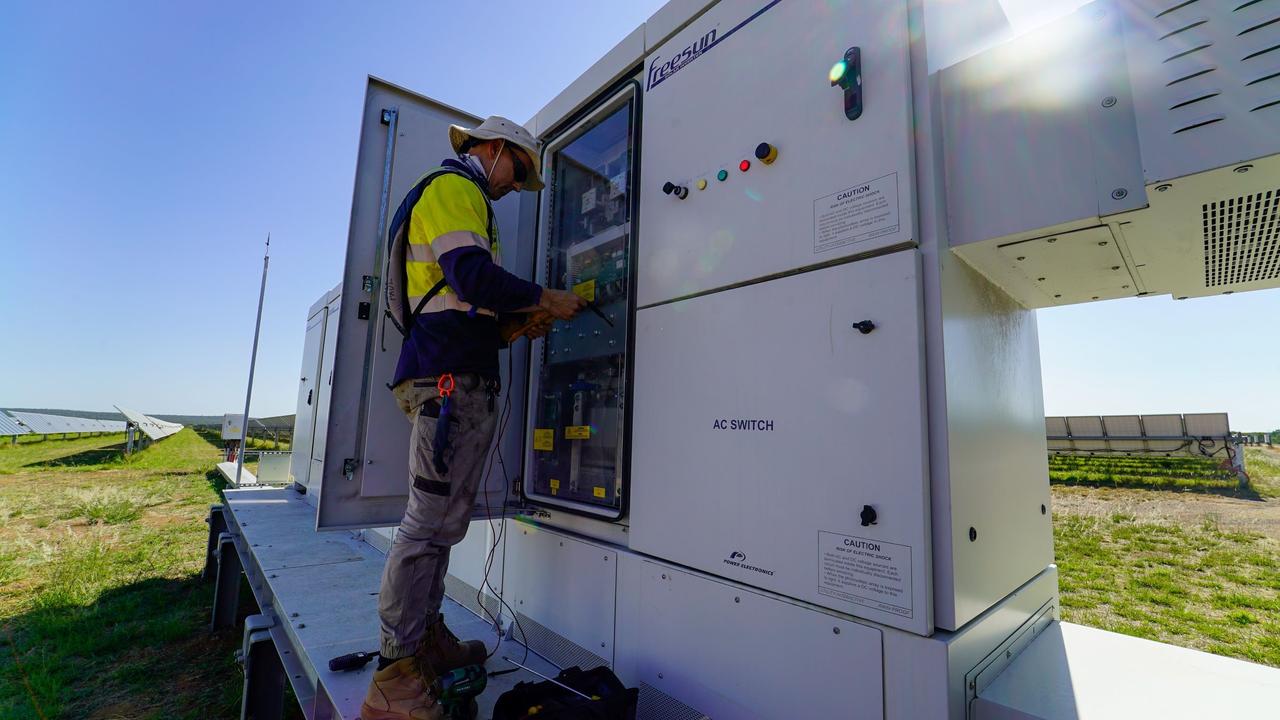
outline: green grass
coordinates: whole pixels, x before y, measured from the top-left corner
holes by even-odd
[[[241,640],[237,628],[211,635],[206,631],[213,589],[198,578],[203,566],[208,505],[220,499],[211,469],[218,456],[218,448],[188,428],[127,458],[109,450],[119,436],[26,443],[0,451],[0,718],[19,720],[46,718],[232,718],[238,714],[240,670],[231,659]],[[251,595],[242,594],[242,614],[252,610]]]
[[[1059,568],[1062,616],[1068,621],[1280,667],[1280,542],[1260,535],[1222,530],[1211,519],[1192,527],[1135,520],[1132,516],[1118,513],[1106,518],[1054,513],[1055,552]]]
[[[1077,485],[1201,492],[1229,495],[1240,494],[1237,477],[1218,460],[1190,458],[1049,455],[1049,472],[1051,484]]]
[[[1272,450],[1259,447],[1245,447],[1245,466],[1250,478],[1250,485],[1262,498],[1273,499],[1280,499],[1280,453]]]

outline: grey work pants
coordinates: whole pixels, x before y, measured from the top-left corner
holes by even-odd
[[[450,548],[464,538],[470,522],[475,498],[496,427],[496,403],[490,389],[474,376],[459,376],[450,401],[451,429],[445,459],[449,472],[440,476],[432,465],[440,399],[435,379],[404,381],[395,388],[396,399],[413,424],[409,452],[409,495],[406,511],[389,551],[382,578],[379,600],[381,655],[386,658],[404,657],[415,653],[442,602]]]

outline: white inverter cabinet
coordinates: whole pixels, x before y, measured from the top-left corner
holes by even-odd
[[[1000,678],[1028,647],[1039,662],[1071,655],[1044,649],[1078,636],[1060,631],[1035,307],[1168,292],[1178,297],[1280,287],[1280,86],[1277,2],[1141,0],[1069,4],[1038,29],[1015,35],[998,0],[673,0],[627,36],[526,123],[541,143],[545,189],[495,202],[504,268],[524,278],[585,296],[599,308],[503,352],[500,435],[476,505],[474,531],[456,551],[447,586],[459,602],[519,626],[531,649],[559,666],[609,666],[640,691],[640,717],[788,718],[793,717],[904,718],[1037,717]],[[382,308],[387,222],[416,179],[450,156],[448,124],[476,125],[482,118],[372,77],[365,92],[343,284],[309,315],[292,474],[315,504],[318,530],[393,528],[406,506],[408,425],[388,389],[402,341]],[[1027,685],[1023,697],[1059,697]]]

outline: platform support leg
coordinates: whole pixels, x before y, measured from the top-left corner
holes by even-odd
[[[202,574],[202,579],[207,582],[216,578],[218,559],[216,555],[218,540],[221,534],[227,531],[227,525],[224,513],[224,506],[220,504],[210,505],[210,511],[206,521],[209,527],[207,545],[206,562]]]
[[[286,675],[278,653],[269,631],[275,622],[269,616],[260,614],[247,617],[245,622],[242,655],[244,670],[244,680],[240,720],[279,720],[283,714],[284,695]]]
[[[224,532],[219,535],[217,547],[218,563],[210,630],[217,630],[234,625],[238,608],[242,567],[232,534]]]

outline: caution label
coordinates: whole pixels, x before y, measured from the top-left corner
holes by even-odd
[[[605,487],[597,486],[593,488],[593,493],[594,497],[599,498],[605,498],[606,494]]]
[[[557,479],[550,479],[549,481],[551,493],[553,495],[557,495],[560,487],[560,481]]]
[[[591,430],[590,426],[566,426],[564,433],[566,439],[575,440],[585,440],[590,439],[591,434]]]
[[[819,593],[828,596],[909,618],[913,617],[912,602],[912,569],[911,550],[909,546],[829,532],[819,531]]]
[[[572,289],[573,293],[581,297],[589,302],[594,302],[596,293],[596,282],[594,278],[574,285]]]
[[[535,429],[533,439],[533,446],[536,451],[554,451],[554,429]]]
[[[900,226],[897,172],[876,179],[858,184],[814,201],[814,253],[817,254],[847,245],[898,232]]]

